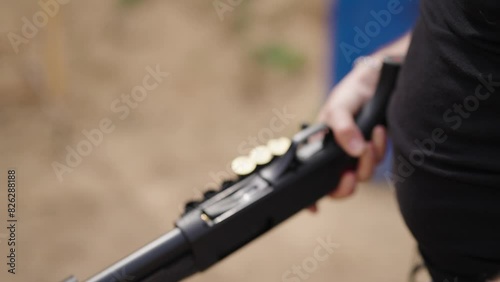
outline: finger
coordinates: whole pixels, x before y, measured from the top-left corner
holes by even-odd
[[[330,197],[335,198],[344,198],[349,196],[352,195],[355,190],[356,182],[356,176],[354,172],[346,172],[341,178],[339,184],[335,190],[330,193]]]
[[[317,213],[318,209],[317,204],[313,204],[313,205],[308,207],[307,209],[311,212],[313,213]]]
[[[374,171],[376,160],[375,149],[373,143],[369,142],[371,143],[368,143],[367,148],[361,157],[359,158],[357,172],[356,170],[357,179],[360,181],[365,181],[370,179]]]
[[[335,109],[331,113],[328,122],[334,133],[335,138],[337,142],[341,147],[344,150],[350,155],[354,157],[358,157],[362,154],[366,147],[366,143],[361,132],[357,126],[353,118],[352,113],[341,109]]]
[[[308,138],[308,142],[311,143],[315,142],[319,140],[323,140],[325,136],[328,131],[324,130],[326,131],[317,132],[319,133],[314,134]]]
[[[385,156],[386,152],[387,140],[387,135],[385,127],[381,126],[376,126],[373,131],[372,136],[372,141],[374,145],[375,151],[375,158],[377,163],[383,160]]]

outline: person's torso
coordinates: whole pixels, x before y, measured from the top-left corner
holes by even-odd
[[[412,166],[418,166],[433,173],[465,182],[488,186],[500,186],[500,0],[423,0],[421,4],[421,17],[413,33],[413,40],[398,82],[397,89],[389,109],[389,123],[395,146],[402,153],[402,157]]]

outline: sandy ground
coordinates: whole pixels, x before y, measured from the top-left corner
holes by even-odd
[[[6,36],[10,32],[21,33],[22,17],[30,18],[41,9],[36,3],[4,1],[0,2],[0,121],[0,200],[0,281],[44,282],[59,281],[70,274],[84,279],[168,231],[179,214],[181,203],[198,196],[209,184],[226,175],[228,161],[239,154],[241,146],[252,137],[266,141],[270,121],[284,108],[294,116],[274,136],[291,136],[303,120],[312,120],[327,89],[327,55],[326,1],[270,1],[259,0],[243,2],[220,19],[210,1],[172,1],[146,0],[126,5],[118,1],[74,1],[62,6],[57,16],[15,54]],[[381,185],[363,185],[351,200],[321,202],[319,214],[302,213],[204,273],[187,281],[282,281],[283,274],[310,258],[321,239],[331,238],[339,247],[304,278],[290,281],[406,281],[414,244],[400,219],[391,188]],[[115,128],[70,172],[59,181],[51,165],[55,162],[64,162],[68,147],[75,148],[85,137],[81,131],[96,129],[103,119],[110,119]],[[6,207],[6,171],[11,168],[17,169],[17,256],[16,275],[7,274]],[[168,74],[124,120],[111,108],[115,100],[143,82],[148,67],[157,65]],[[305,65],[293,72],[258,63],[253,55],[265,45],[285,44],[305,58]]]

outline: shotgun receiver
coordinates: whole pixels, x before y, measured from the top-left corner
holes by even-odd
[[[356,166],[357,160],[347,155],[336,143],[331,132],[325,125],[320,124],[303,129],[288,142],[285,150],[278,149],[266,164],[258,166],[259,162],[249,164],[240,159],[232,167],[241,175],[237,180],[224,182],[220,191],[206,193],[203,201],[189,203],[185,212],[177,221],[173,230],[99,273],[85,281],[92,282],[133,281],[152,282],[174,282],[179,281],[199,271],[203,271],[303,209],[311,205],[330,192],[338,183],[343,171]],[[398,76],[401,60],[396,58],[387,58],[382,66],[380,80],[374,97],[365,105],[357,116],[356,121],[366,139],[370,138],[372,130],[377,124],[386,124],[386,110]],[[310,137],[322,132],[326,133],[320,139],[313,141]],[[259,159],[269,158],[266,154],[261,152]],[[65,281],[78,281],[72,277]]]

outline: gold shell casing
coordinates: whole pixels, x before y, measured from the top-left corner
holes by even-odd
[[[257,165],[252,159],[246,156],[241,156],[234,159],[231,164],[231,168],[233,172],[240,176],[244,176],[249,174],[253,172],[256,169]]]
[[[283,137],[276,139],[272,139],[268,141],[267,146],[271,152],[274,156],[281,156],[285,154],[287,152],[291,145],[291,141],[290,139],[285,137]]]
[[[266,146],[259,146],[251,150],[249,157],[258,165],[264,165],[268,163],[273,159],[273,155],[270,149]]]

